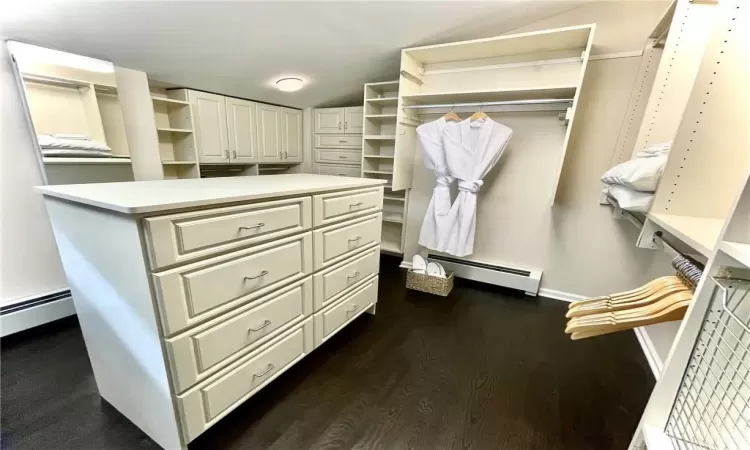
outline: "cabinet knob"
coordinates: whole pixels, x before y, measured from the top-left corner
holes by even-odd
[[[347,129],[348,127],[348,123],[346,120],[344,123],[344,129]]]
[[[341,127],[341,122],[339,121],[337,125],[337,126],[340,131]]]
[[[237,154],[236,150],[232,150],[232,159],[236,159],[237,158]]]

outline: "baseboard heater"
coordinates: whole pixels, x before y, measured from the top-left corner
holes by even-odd
[[[528,295],[533,296],[537,295],[540,287],[542,276],[542,271],[538,270],[520,269],[502,265],[489,264],[484,262],[461,259],[442,255],[429,253],[428,259],[438,262],[445,267],[446,270],[453,271],[456,277],[468,279],[523,291]]]
[[[57,291],[38,295],[0,307],[0,336],[5,336],[75,314],[75,311],[69,289],[63,289]]]

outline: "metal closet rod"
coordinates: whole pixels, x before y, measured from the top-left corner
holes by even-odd
[[[405,109],[418,109],[441,108],[475,107],[478,106],[482,107],[487,106],[523,105],[555,104],[560,103],[569,103],[573,102],[573,99],[534,99],[530,100],[499,101],[489,102],[452,103],[434,104],[406,105],[402,107]]]
[[[670,244],[663,238],[663,234],[660,230],[654,233],[652,240],[655,243],[661,244],[668,255],[673,258],[680,256],[686,258],[690,258],[678,250]]]

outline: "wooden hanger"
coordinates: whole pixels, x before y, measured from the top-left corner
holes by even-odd
[[[670,282],[665,284],[660,288],[652,292],[644,292],[644,295],[629,297],[612,301],[606,300],[596,303],[583,305],[569,310],[566,315],[567,318],[573,318],[585,316],[603,312],[610,312],[635,308],[640,306],[644,306],[658,301],[669,295],[679,292],[686,291],[692,292],[691,288],[678,279],[674,283]]]
[[[632,319],[613,325],[594,326],[572,332],[571,339],[576,340],[621,331],[627,330],[643,326],[683,319],[691,300],[678,302],[666,308],[657,314],[646,318],[636,319]]]
[[[443,116],[443,118],[447,121],[461,122],[463,120],[453,111],[452,107],[450,111]]]
[[[579,306],[591,304],[607,300],[615,301],[643,295],[649,292],[652,292],[664,286],[665,283],[676,282],[677,278],[673,276],[664,276],[656,279],[639,288],[632,290],[619,293],[582,300],[575,301],[569,304],[569,310]]]
[[[476,112],[470,117],[470,121],[474,121],[484,119],[488,119],[488,116],[482,111],[480,105],[480,109]]]

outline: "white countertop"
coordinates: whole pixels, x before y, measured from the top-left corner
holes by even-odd
[[[381,186],[387,182],[383,180],[307,174],[282,174],[274,175],[214,178],[104,183],[46,186],[36,187],[46,196],[60,198],[79,203],[128,214],[139,214],[261,199],[372,186]]]

